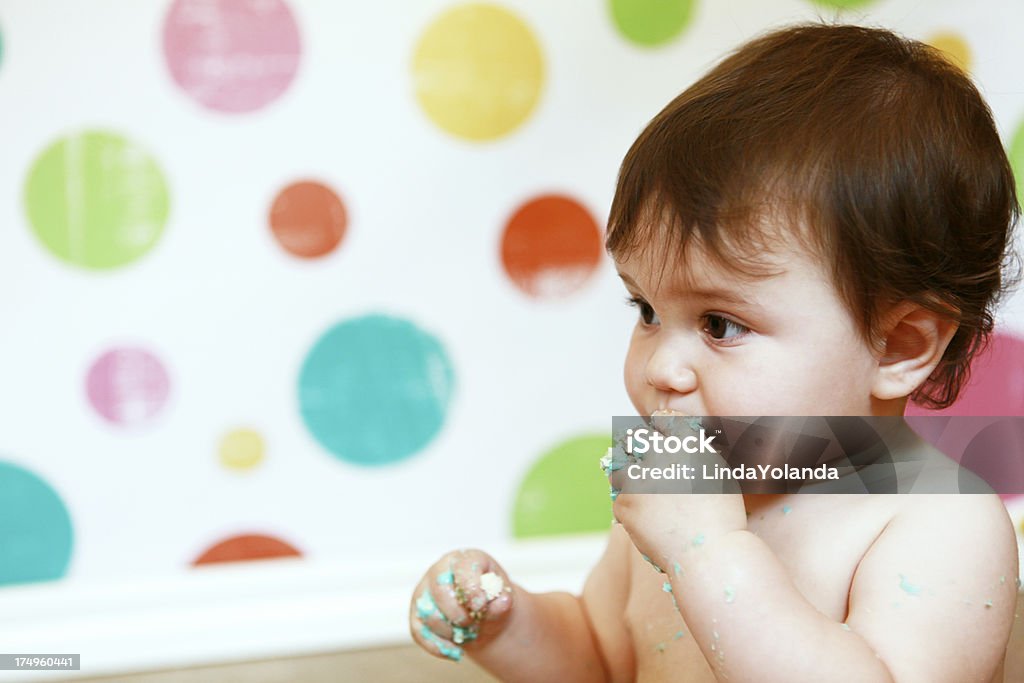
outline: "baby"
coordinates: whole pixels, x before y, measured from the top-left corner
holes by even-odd
[[[640,135],[623,162],[610,215],[607,246],[639,315],[625,362],[625,386],[637,413],[698,416],[902,416],[909,398],[933,408],[951,405],[967,378],[969,363],[993,329],[992,307],[1006,285],[1002,272],[1018,212],[1013,176],[989,110],[968,77],[933,49],[882,30],[851,26],[807,25],[778,30],[741,47],[667,106]],[[531,593],[512,583],[496,560],[480,550],[452,551],[431,567],[415,590],[409,614],[412,636],[429,653],[457,660],[464,652],[503,681],[656,681],[954,683],[999,681],[1017,598],[1017,547],[1009,516],[996,495],[646,494],[623,492],[612,503],[615,521],[606,549],[580,595]],[[920,452],[931,448],[899,420],[905,431],[893,443]]]

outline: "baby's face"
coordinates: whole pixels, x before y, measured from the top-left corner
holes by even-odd
[[[659,284],[661,244],[616,264],[639,313],[625,363],[625,385],[638,414],[648,415],[657,410],[674,410],[690,415],[746,416],[777,415],[872,415],[871,385],[879,364],[876,355],[862,339],[853,320],[840,301],[819,259],[794,246],[778,248],[766,261],[777,275],[753,279],[719,265],[698,246],[689,246],[684,262],[667,267]]]

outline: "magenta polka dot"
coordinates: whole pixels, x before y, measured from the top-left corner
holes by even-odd
[[[940,411],[927,410],[915,404],[908,404],[906,415],[932,415],[937,414],[987,416],[1024,416],[1024,338],[1007,332],[993,333],[989,346],[972,361],[969,381],[954,404],[948,408]]]
[[[109,351],[100,356],[89,369],[86,381],[86,390],[89,401],[95,410],[106,420],[119,425],[133,425],[150,420],[163,408],[169,395],[170,383],[166,370],[157,358],[147,351],[136,348],[117,348]]]
[[[1024,338],[1011,333],[999,332],[993,335],[987,348],[975,358],[971,366],[971,377],[954,404],[948,408],[940,411],[928,410],[912,403],[907,406],[906,415],[1024,416]],[[960,453],[943,450],[951,457],[959,460]],[[939,422],[932,422],[940,434],[944,426]],[[1004,493],[1000,495],[1005,499],[1013,498],[1014,494]]]
[[[297,71],[301,55],[300,35],[293,15],[284,0],[174,0],[165,20],[163,35],[165,57],[173,79],[182,89],[203,106],[219,112],[244,113],[260,109],[277,98],[288,88]]]

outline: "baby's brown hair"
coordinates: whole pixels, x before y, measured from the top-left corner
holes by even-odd
[[[720,262],[756,277],[759,251],[770,248],[778,234],[764,231],[770,221],[831,264],[832,283],[868,343],[882,351],[879,324],[888,305],[908,300],[957,321],[959,326],[934,373],[911,397],[920,404],[938,409],[952,404],[968,377],[970,360],[984,345],[993,329],[993,307],[1018,277],[1010,273],[1012,234],[1019,213],[1012,171],[988,107],[968,76],[936,49],[881,29],[812,23],[778,30],[745,44],[671,102],[647,126],[624,158],[610,212],[606,248],[621,259],[662,237],[679,254],[693,238]]]

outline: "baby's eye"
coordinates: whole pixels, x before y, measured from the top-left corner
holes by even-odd
[[[627,299],[627,303],[632,306],[637,307],[639,311],[640,318],[643,324],[649,326],[660,325],[660,320],[649,303],[638,297],[632,297]]]
[[[733,339],[749,332],[749,328],[736,322],[716,314],[706,314],[704,317],[705,324],[702,330],[712,338],[718,340],[726,340]]]

